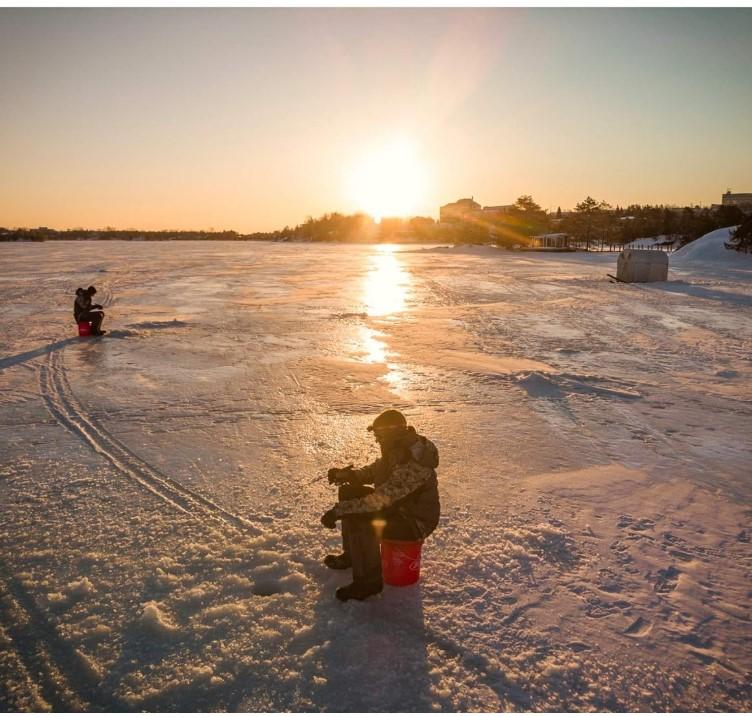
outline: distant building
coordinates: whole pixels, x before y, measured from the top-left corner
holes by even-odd
[[[490,205],[481,207],[479,203],[475,202],[473,198],[464,198],[440,207],[440,222],[445,223],[457,223],[471,221],[474,219],[484,219],[499,218],[509,214],[515,205]]]
[[[454,223],[466,221],[470,219],[476,214],[481,211],[481,205],[472,198],[464,198],[440,207],[440,222],[445,223]]]
[[[737,206],[743,211],[748,212],[748,211],[752,212],[752,193],[732,193],[730,190],[722,195],[722,206]]]
[[[540,248],[559,249],[570,248],[570,235],[566,233],[549,233],[533,236],[530,238],[530,247]]]
[[[484,214],[498,215],[499,216],[509,214],[514,207],[514,205],[496,205],[494,206],[484,206],[482,210]]]

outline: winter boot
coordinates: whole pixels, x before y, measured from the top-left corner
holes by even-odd
[[[325,556],[324,560],[324,564],[328,567],[334,570],[344,570],[352,567],[352,562],[350,553],[349,532],[349,520],[342,520],[341,525],[343,552],[339,555],[330,554]]]
[[[381,570],[380,543],[369,520],[356,520],[345,518],[343,522],[347,522],[347,533],[349,541],[353,573],[353,583],[340,588],[336,592],[336,597],[343,602],[350,599],[363,600],[382,591],[383,585]]]
[[[338,555],[332,554],[325,555],[324,564],[331,569],[336,570],[344,570],[352,567],[352,563],[349,555],[343,553]]]
[[[383,589],[383,583],[380,579],[378,582],[368,583],[362,583],[354,582],[346,586],[337,589],[335,595],[341,601],[345,602],[348,600],[353,599],[361,601],[373,595],[379,594]]]

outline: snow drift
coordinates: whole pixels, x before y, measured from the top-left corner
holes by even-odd
[[[671,265],[699,264],[704,263],[723,264],[731,268],[752,268],[752,256],[732,249],[727,249],[725,245],[731,239],[731,233],[736,227],[732,226],[715,230],[682,247],[671,256],[670,261]]]

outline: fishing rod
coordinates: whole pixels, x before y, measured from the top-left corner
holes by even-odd
[[[312,485],[326,478],[328,478],[328,474],[322,474],[315,478],[311,481],[307,485]],[[353,468],[353,464],[350,464],[344,468],[338,470],[346,471],[344,470],[352,470]]]

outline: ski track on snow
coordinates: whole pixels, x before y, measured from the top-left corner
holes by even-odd
[[[119,704],[117,696],[106,693],[75,646],[63,637],[48,613],[36,603],[25,582],[13,576],[8,566],[0,559],[0,621],[10,637],[13,650],[47,702],[55,711],[118,710],[148,709],[149,698],[135,706]],[[239,530],[262,531],[250,521],[228,511],[161,472],[124,445],[103,427],[102,420],[114,415],[131,418],[127,408],[100,412],[85,409],[77,399],[68,380],[62,349],[50,353],[37,371],[41,395],[52,417],[92,450],[101,455],[128,479],[180,512],[197,520],[199,525],[228,527],[234,535]],[[610,406],[628,430],[643,435],[648,450],[688,466],[694,463],[641,414],[631,399],[643,397],[611,391],[606,386],[592,385],[588,380],[599,378],[571,373],[563,373],[553,377],[544,375],[542,380],[521,386],[537,406],[557,410],[565,408],[571,393],[614,399]],[[528,709],[536,702],[531,691],[509,683],[502,670],[493,665],[485,650],[462,645],[471,635],[461,630],[455,635],[443,635],[440,627],[408,620],[399,630],[439,652],[441,661],[457,660],[465,672],[497,694],[505,710]],[[438,305],[451,306],[466,303],[466,295],[434,282]],[[714,549],[683,545],[682,539],[672,536],[667,542],[677,541],[677,554],[702,560],[715,553]],[[533,601],[513,608],[498,621],[498,632],[510,627],[521,613],[540,603]],[[112,289],[102,281],[98,297],[102,306],[109,307],[114,301]],[[495,405],[495,400],[459,398],[453,402],[455,406]],[[186,406],[167,419],[199,417],[203,412]],[[342,617],[343,609],[334,601],[323,614],[331,621]],[[627,628],[626,633],[641,637],[644,626],[640,618]],[[175,703],[160,702],[158,697],[151,700],[156,709],[175,709]],[[324,415],[338,415],[351,409],[339,407],[335,410],[322,410]],[[318,606],[307,599],[301,606],[301,618],[307,610]],[[295,559],[310,569],[315,561],[296,555]],[[178,703],[189,704],[189,693],[177,694]],[[446,401],[429,399],[425,406],[444,406]],[[226,408],[226,414],[244,413],[245,409]],[[297,415],[295,410],[271,412],[277,415]],[[500,379],[519,386],[520,377]],[[287,709],[295,709],[295,699],[287,698]],[[656,586],[657,599],[661,599],[663,583]],[[283,545],[288,537],[281,533],[276,539]],[[376,628],[388,633],[392,628],[386,624]],[[484,379],[490,383],[499,382],[500,376]],[[378,600],[372,602],[371,611],[380,605]],[[291,378],[300,387],[297,375]],[[298,655],[305,665],[305,655]],[[292,644],[286,643],[287,654]]]
[[[260,530],[244,519],[222,508],[203,496],[192,491],[166,476],[143,460],[120,442],[93,419],[77,400],[67,379],[63,359],[57,351],[48,356],[47,364],[40,367],[40,382],[41,394],[50,412],[57,421],[93,450],[103,456],[121,473],[168,504],[174,509],[202,520],[207,517],[224,526],[260,534]],[[43,637],[35,638],[46,646],[43,652],[58,655],[60,659],[47,661],[46,670],[53,676],[42,680],[45,695],[49,694],[53,704],[60,710],[82,710],[81,701],[86,699],[93,707],[101,706],[107,709],[117,709],[114,697],[101,695],[79,675],[86,673],[77,667],[82,661],[68,643],[59,635],[19,584],[14,580],[15,590],[7,592],[21,595],[35,633],[41,633]],[[511,688],[494,670],[484,669],[485,658],[463,647],[450,638],[437,632],[435,628],[425,625],[424,634],[429,638],[426,645],[435,647],[449,657],[459,659],[464,668],[480,682],[498,694]],[[61,684],[59,664],[66,664],[67,659],[74,667],[70,671],[83,686],[74,692],[55,685]],[[528,700],[523,693],[506,695],[519,703],[527,704]],[[31,660],[29,664],[32,674],[40,674],[40,668]],[[408,626],[408,631],[418,633],[416,629]],[[31,650],[30,654],[37,654],[39,650]]]
[[[144,461],[110,434],[89,415],[76,398],[67,379],[63,359],[57,351],[48,356],[47,364],[40,367],[40,385],[42,396],[54,418],[93,450],[103,456],[124,475],[184,514],[192,515],[200,519],[208,517],[234,529],[261,531],[246,520],[222,508],[203,496],[192,491],[166,476]],[[429,639],[427,646],[432,645],[451,658],[458,658],[464,667],[479,681],[495,691],[499,690],[500,677],[482,666],[486,658],[467,650],[450,638],[425,625],[425,633]],[[50,642],[54,641],[57,653],[75,654],[68,644],[49,625],[47,632]],[[27,596],[26,601],[38,614],[37,623],[46,619],[34,605],[33,600]],[[104,703],[101,697],[92,701],[95,705]],[[526,703],[525,697],[518,693],[517,700]],[[77,656],[72,663],[82,662]]]
[[[261,531],[247,520],[223,508],[204,496],[189,489],[165,475],[142,459],[121,443],[89,415],[77,400],[67,379],[62,358],[59,352],[54,352],[49,355],[46,365],[41,366],[39,375],[41,395],[54,418],[93,450],[105,458],[124,475],[155,495],[178,511],[203,519],[207,518],[242,531],[254,531],[258,535]]]

